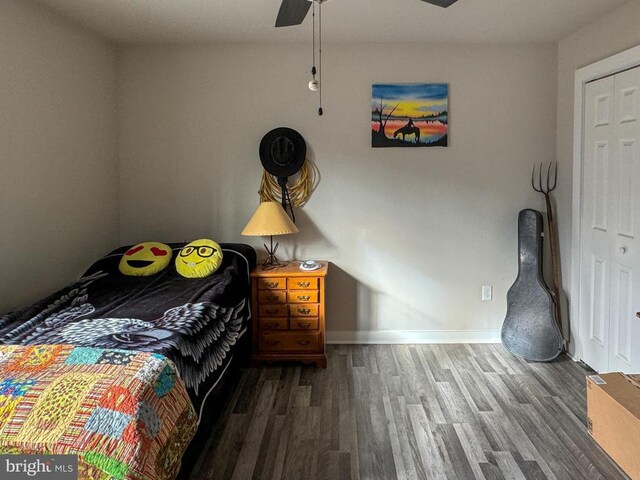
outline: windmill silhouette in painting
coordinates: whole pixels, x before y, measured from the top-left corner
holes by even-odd
[[[374,84],[372,88],[372,147],[419,147],[448,146],[448,84]]]

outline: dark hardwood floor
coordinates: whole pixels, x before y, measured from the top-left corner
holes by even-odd
[[[500,345],[336,345],[328,347],[328,366],[326,370],[296,366],[267,367],[244,370],[213,436],[203,452],[194,470],[192,479],[350,479],[373,480],[412,479],[601,479],[612,480],[627,478],[586,433],[585,370],[565,356],[550,364],[527,363],[511,355]]]

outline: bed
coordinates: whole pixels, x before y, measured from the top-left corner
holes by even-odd
[[[129,247],[120,248],[94,263],[78,281],[40,301],[0,317],[0,453],[79,453],[79,467],[87,478],[169,479],[176,477],[185,448],[191,465],[203,441],[201,431],[206,431],[222,406],[220,397],[239,363],[246,359],[250,309],[250,272],[256,264],[255,252],[250,246],[239,244],[222,244],[223,261],[216,273],[206,278],[184,278],[177,273],[173,264],[158,274],[146,277],[127,277],[118,272],[118,262]],[[168,244],[176,252],[185,244]]]

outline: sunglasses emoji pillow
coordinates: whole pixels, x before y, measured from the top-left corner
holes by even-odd
[[[184,277],[189,278],[201,278],[206,277],[214,273],[219,267],[222,261],[223,255],[220,245],[209,239],[198,239],[184,246],[180,251],[176,258],[175,263],[177,272]]]
[[[129,276],[148,276],[153,275],[165,269],[170,263],[172,256],[172,248],[165,244],[157,242],[144,242],[136,245],[127,250],[122,257],[119,265],[119,269],[122,274]]]

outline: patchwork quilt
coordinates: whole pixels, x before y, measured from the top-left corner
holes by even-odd
[[[0,345],[0,454],[23,453],[79,454],[79,478],[96,480],[119,479],[144,480],[161,480],[174,478],[179,469],[181,456],[196,431],[197,417],[184,385],[178,377],[174,364],[163,355],[156,353],[58,344],[54,345]]]

